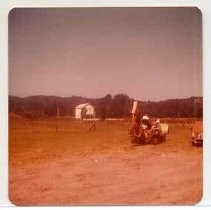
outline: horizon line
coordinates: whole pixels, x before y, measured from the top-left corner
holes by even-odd
[[[146,99],[148,100],[134,99],[134,98],[129,96],[128,94],[124,93],[118,93],[114,95],[110,94],[107,94],[101,97],[90,97],[74,95],[70,96],[66,96],[50,95],[44,95],[40,94],[36,95],[20,96],[17,96],[8,94],[8,97],[15,97],[23,99],[25,98],[34,97],[51,97],[64,98],[79,97],[89,99],[98,99],[103,98],[108,95],[111,95],[112,98],[117,95],[126,95],[131,99],[135,101],[153,102],[158,102],[170,100],[178,100],[194,98],[203,98],[203,96],[192,96],[180,98],[171,98],[156,100],[152,100]]]

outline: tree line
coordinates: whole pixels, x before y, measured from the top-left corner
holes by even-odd
[[[107,95],[101,98],[88,98],[76,96],[68,97],[46,96],[33,96],[21,98],[22,97],[9,96],[9,113],[11,113],[30,118],[39,117],[56,116],[58,107],[59,109],[60,116],[68,116],[73,117],[75,114],[75,107],[82,103],[89,103],[93,105],[95,109],[96,117],[101,119],[110,118],[127,118],[131,116],[131,111],[134,99],[130,98],[127,94],[117,94],[113,96],[111,94],[107,94]],[[147,114],[151,117],[164,117],[183,118],[194,117],[201,118],[203,114],[203,101],[202,97],[192,97],[184,99],[170,99],[162,101],[155,102],[151,101],[137,101],[140,107],[140,111],[141,115]]]

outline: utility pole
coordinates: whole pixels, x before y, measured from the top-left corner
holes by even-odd
[[[58,104],[56,106],[57,119],[56,128],[56,132],[60,131],[59,130],[59,124],[60,112]]]

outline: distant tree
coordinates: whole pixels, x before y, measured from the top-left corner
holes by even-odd
[[[119,118],[128,117],[130,113],[131,103],[131,101],[128,95],[124,94],[118,94],[114,96],[113,107],[112,105],[113,110],[113,114],[114,116]]]
[[[131,116],[131,111],[133,100],[126,94],[116,94],[113,98],[110,93],[101,98],[92,99],[81,97],[75,96],[66,98],[51,96],[34,96],[23,98],[9,96],[9,112],[12,113],[24,116],[31,117],[56,116],[57,112],[56,109],[56,105],[58,104],[61,116],[74,116],[75,112],[75,107],[79,104],[88,102],[94,106],[96,113],[96,117],[99,117],[103,119],[110,118],[123,118]],[[193,97],[185,99],[173,99],[162,101],[157,102],[147,101],[138,101],[140,104],[140,114],[142,115],[147,114],[151,117],[194,117],[201,118],[203,115],[203,101],[202,97]]]
[[[99,115],[101,119],[105,120],[106,118],[111,116],[110,114],[112,102],[112,98],[111,94],[107,94],[106,96],[100,99],[99,110]]]

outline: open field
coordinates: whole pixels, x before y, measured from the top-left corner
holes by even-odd
[[[162,204],[194,204],[201,200],[202,194],[202,148],[194,147],[191,146],[191,133],[190,124],[178,124],[174,123],[170,124],[170,133],[168,134],[167,141],[157,145],[151,145],[135,146],[130,144],[128,135],[129,121],[113,121],[97,122],[97,127],[96,131],[88,131],[91,122],[84,122],[67,119],[50,119],[28,120],[14,117],[10,118],[9,135],[9,194],[11,202],[18,205],[121,205]]]

